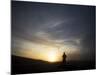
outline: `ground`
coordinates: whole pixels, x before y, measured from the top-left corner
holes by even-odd
[[[74,61],[66,62],[66,64],[65,64],[61,62],[57,62],[53,63],[45,61],[39,60],[30,59],[22,57],[16,56],[12,56],[12,64],[11,62],[12,66],[11,65],[12,69],[11,67],[12,74],[20,74],[35,73],[50,72],[65,71],[80,70],[95,69],[95,62],[91,61]]]

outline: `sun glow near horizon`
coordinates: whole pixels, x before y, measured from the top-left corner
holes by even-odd
[[[48,61],[51,62],[56,62],[58,60],[57,55],[58,54],[54,51],[51,51],[49,52],[47,58],[48,56]]]
[[[55,45],[47,43],[49,44],[39,44],[27,41],[23,41],[23,43],[21,45],[22,49],[21,47],[21,51],[20,49],[18,50],[16,51],[18,52],[13,52],[14,56],[15,55],[21,56],[34,59],[46,61],[51,62],[57,62],[62,61],[62,58],[63,52],[66,52],[68,56],[67,60],[68,58],[69,60],[71,59],[75,59],[77,58],[71,57],[72,55],[75,56],[72,54],[75,54],[79,52],[80,51],[76,51],[79,49],[75,46],[69,45],[57,44]],[[71,53],[71,56],[70,55]]]

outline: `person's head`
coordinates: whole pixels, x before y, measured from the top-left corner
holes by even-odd
[[[64,53],[65,55],[65,52]]]

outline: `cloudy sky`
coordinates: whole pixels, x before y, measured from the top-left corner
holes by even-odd
[[[65,51],[68,56],[68,59],[71,60],[94,60],[95,56],[95,7],[93,6],[84,6],[74,5],[52,4],[46,3],[28,2],[24,2],[12,1],[12,54],[15,55],[20,56],[37,59],[45,60],[49,61],[48,59],[50,56],[51,58],[53,53],[55,54],[56,60],[57,61],[61,60],[61,57],[64,51]],[[50,54],[51,52],[51,56]]]

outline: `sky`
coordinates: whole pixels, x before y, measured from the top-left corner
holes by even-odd
[[[95,59],[95,6],[87,6],[77,5],[59,4],[42,3],[34,2],[26,2],[16,1],[12,1],[12,10],[11,16],[12,14],[12,27],[11,25],[12,31],[12,55],[15,55],[30,58],[34,59],[38,59],[48,61],[61,61],[63,52],[66,52],[67,58],[68,56],[67,60],[85,60],[85,61],[89,60],[94,61]]]

